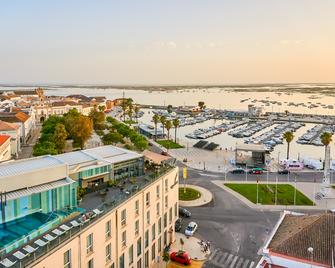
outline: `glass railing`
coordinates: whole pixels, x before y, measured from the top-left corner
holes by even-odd
[[[0,253],[0,259],[9,258],[12,262],[17,261],[12,267],[16,268],[18,267],[22,268],[27,266],[31,264],[44,255],[45,255],[50,251],[56,248],[69,239],[96,222],[102,217],[130,198],[143,189],[147,186],[154,182],[172,170],[175,167],[167,165],[156,170],[136,178],[142,179],[140,183],[137,183],[138,187],[134,187],[132,191],[125,195],[120,195],[114,199],[110,202],[105,202],[100,205],[97,208],[104,212],[91,218],[85,222],[80,222],[79,217],[70,219],[72,220],[77,220],[80,225],[76,227],[71,228],[70,230],[65,232],[52,241],[48,242],[46,246],[40,247],[34,252],[28,255],[20,261],[9,253],[5,255]],[[30,243],[31,246],[35,248],[38,246],[34,243]],[[62,224],[66,224],[68,222],[62,222]],[[5,267],[0,264],[0,268]],[[16,250],[20,250],[18,247]],[[15,253],[15,250],[11,251]],[[24,252],[23,250],[20,251]]]

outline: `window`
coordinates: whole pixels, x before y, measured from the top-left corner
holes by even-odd
[[[167,213],[165,213],[164,216],[164,228],[168,227],[167,226]]]
[[[154,223],[152,226],[152,240],[155,240],[156,232],[156,226]]]
[[[171,225],[172,219],[172,206],[169,210],[169,222]]]
[[[153,243],[152,246],[152,251],[151,249],[152,254],[151,257],[152,255],[152,260],[154,260],[156,256],[155,251],[155,243]]]
[[[178,206],[177,201],[174,206],[174,213],[175,211],[174,216],[177,217],[178,215]]]
[[[137,262],[137,268],[141,268],[142,266],[142,261],[140,258]]]
[[[165,179],[165,190],[167,193],[168,189],[168,179]]]
[[[133,262],[133,246],[132,244],[129,248],[129,253],[128,251],[129,255],[129,264],[130,266]]]
[[[87,254],[93,251],[93,233],[92,233],[88,235],[86,239],[86,244]]]
[[[149,206],[150,204],[150,192],[146,193],[146,206]]]
[[[135,205],[135,214],[138,215],[139,215],[139,200],[136,200]]]
[[[160,254],[161,250],[161,237],[159,237],[158,240],[158,251]]]
[[[140,237],[137,241],[137,256],[140,256],[142,252],[142,244],[141,239]]]
[[[67,250],[64,254],[64,268],[71,268],[71,249]]]
[[[139,234],[139,220],[136,220],[135,223],[135,236]]]
[[[164,231],[164,246],[167,245],[167,231]]]
[[[148,250],[145,254],[145,268],[148,268],[149,266],[149,252]]]
[[[147,211],[147,217],[146,215],[147,222],[146,220],[147,224],[150,224],[150,211]]]
[[[111,222],[110,220],[106,222],[105,225],[105,238],[107,239],[111,237]]]
[[[156,205],[156,215],[159,216],[160,214],[160,205],[159,201]]]
[[[94,268],[94,262],[93,258],[89,260],[87,264],[87,268]]]
[[[126,209],[125,209],[121,211],[121,226],[124,226],[126,223]]]
[[[165,196],[165,208],[168,208],[168,196]]]
[[[107,264],[110,260],[111,262],[111,244],[108,244],[105,249],[105,260]]]
[[[125,268],[124,254],[122,254],[119,258],[119,264],[120,268]]]
[[[121,241],[122,247],[124,247],[126,246],[126,231],[123,231],[122,234],[122,243]]]
[[[156,197],[159,198],[160,196],[160,187],[158,184],[156,187]]]
[[[158,234],[161,234],[161,218],[159,218],[158,223]]]
[[[149,244],[149,233],[148,229],[145,233],[145,248],[147,248]]]

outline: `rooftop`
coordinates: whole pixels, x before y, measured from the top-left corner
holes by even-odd
[[[2,112],[1,114],[0,112],[0,120],[1,120],[12,123],[15,122],[24,122],[28,120],[31,117],[23,112],[6,113]]]
[[[8,135],[0,135],[0,146],[1,146],[12,137]]]
[[[310,260],[310,253],[306,250],[310,247],[313,247],[313,262],[331,266],[334,260],[332,255],[335,251],[335,213],[323,213],[325,214],[313,215],[297,215],[287,214],[285,215],[276,232],[270,242],[268,249],[272,252],[287,256],[305,260]]]
[[[18,125],[3,121],[0,120],[0,131],[16,130],[20,127]]]

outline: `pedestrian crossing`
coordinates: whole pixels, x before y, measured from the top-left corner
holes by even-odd
[[[221,249],[215,249],[209,256],[207,261],[205,267],[210,268],[254,268],[256,265],[254,261],[231,253],[229,252],[222,251]]]

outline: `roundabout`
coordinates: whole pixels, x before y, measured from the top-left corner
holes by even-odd
[[[185,184],[185,192],[184,189],[184,185],[180,185],[179,190],[179,205],[183,207],[196,207],[205,205],[211,202],[213,198],[213,197],[212,193],[208,190],[202,187],[195,185],[191,185],[187,184],[186,186]]]

